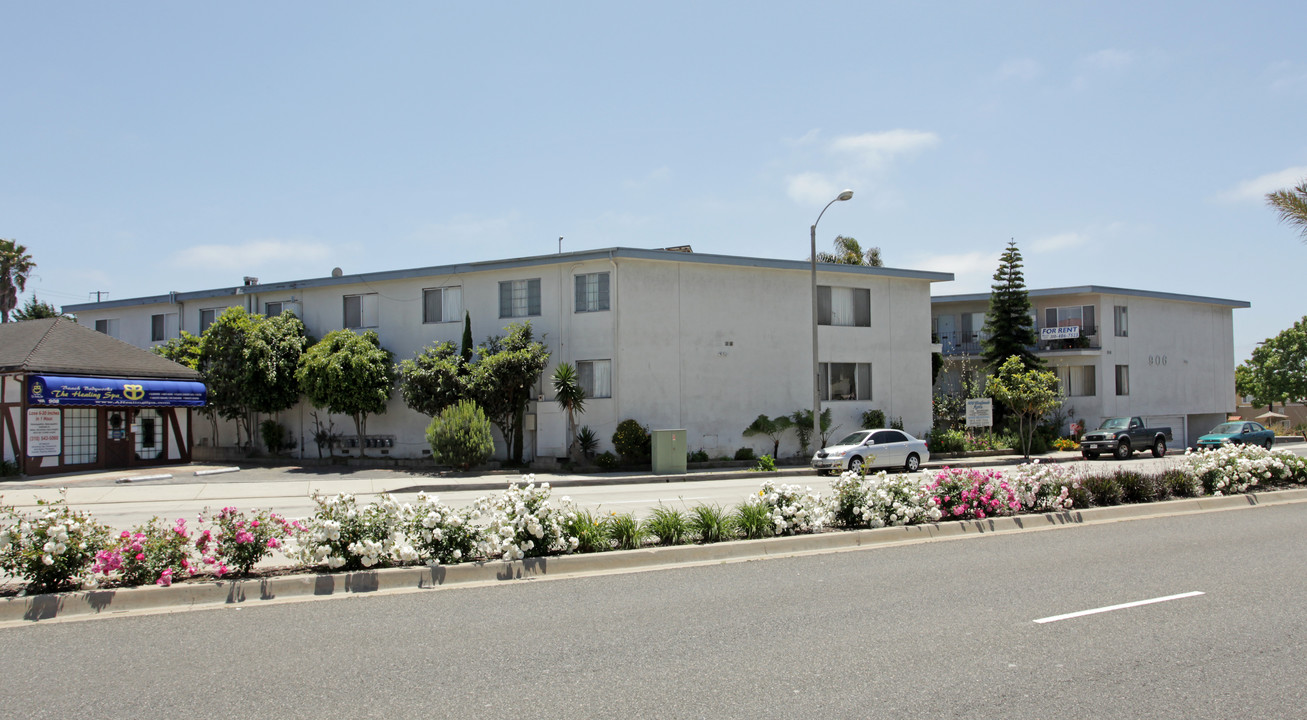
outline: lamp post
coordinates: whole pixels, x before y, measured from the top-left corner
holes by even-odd
[[[837,201],[846,201],[852,198],[854,191],[846,189],[840,193],[824,207],[811,227],[811,283],[812,305],[812,360],[813,382],[813,403],[812,436],[816,450],[820,450],[820,375],[818,357],[818,297],[816,267],[817,258],[816,243],[816,231],[817,225],[827,209]]]

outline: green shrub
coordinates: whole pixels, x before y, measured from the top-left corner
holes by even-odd
[[[77,589],[100,551],[109,545],[109,529],[93,519],[88,512],[71,510],[66,503],[66,491],[61,489],[59,499],[54,501],[38,499],[35,511],[26,514],[12,507],[0,505],[0,571],[26,581],[26,592],[33,593]]]
[[[612,548],[605,529],[603,519],[588,510],[574,510],[563,519],[564,532],[569,536],[577,538],[578,542],[575,552],[583,553],[601,552]]]
[[[769,455],[763,454],[758,460],[754,470],[761,472],[776,472],[777,468],[774,459]]]
[[[1047,439],[1037,431],[1031,438],[1029,453],[1032,455],[1042,455],[1048,453],[1049,447]]]
[[[756,456],[752,447],[741,447],[735,452],[734,459],[737,460],[754,460]]]
[[[935,427],[928,438],[930,453],[964,452],[967,448],[967,437],[962,431]]]
[[[16,462],[0,461],[0,477],[15,477],[19,475],[19,467]]]
[[[766,537],[773,535],[775,523],[772,518],[770,505],[755,498],[736,506],[732,519],[735,528],[747,539],[754,539]]]
[[[1160,496],[1165,496],[1165,490],[1160,488],[1159,477],[1152,475],[1147,475],[1131,470],[1117,470],[1114,476],[1116,482],[1120,489],[1123,501],[1127,503],[1145,503],[1157,501]]]
[[[731,515],[721,507],[716,505],[701,505],[691,508],[689,522],[690,531],[697,535],[701,543],[715,543],[731,539],[734,535],[735,529]]]
[[[284,427],[274,419],[269,418],[264,420],[260,424],[260,433],[265,448],[269,453],[274,454],[280,453],[286,446],[286,432]]]
[[[900,416],[890,420],[890,428],[900,430],[904,430],[905,428],[904,422],[902,416]]]
[[[620,463],[619,458],[611,452],[606,451],[594,458],[595,464],[602,469],[609,470],[617,468]]]
[[[1094,505],[1101,506],[1109,506],[1121,504],[1123,496],[1122,487],[1118,484],[1115,476],[1107,475],[1094,475],[1084,479],[1081,484],[1087,490]]]
[[[466,470],[472,466],[482,464],[494,454],[494,444],[491,432],[491,424],[480,407],[472,400],[462,400],[457,403],[447,407],[431,421],[426,432],[426,437],[437,462]]]
[[[1177,498],[1196,497],[1200,491],[1200,484],[1197,478],[1178,468],[1173,468],[1162,472],[1160,482],[1166,494]]]
[[[861,427],[864,429],[879,429],[886,427],[886,418],[884,412],[878,409],[871,409],[862,413],[861,420]]]
[[[1071,507],[1075,509],[1084,509],[1092,506],[1092,496],[1088,489],[1081,484],[1077,484],[1068,488],[1068,496],[1071,501]]]
[[[652,510],[650,516],[645,522],[645,528],[648,534],[655,536],[659,545],[675,545],[684,543],[689,528],[685,514],[679,510],[661,505]]]
[[[619,423],[612,437],[612,442],[615,449],[621,457],[629,462],[637,462],[649,458],[651,454],[651,436],[649,430],[633,419],[626,419]]]
[[[687,462],[694,463],[701,463],[710,461],[709,455],[702,449],[700,449],[687,454]]]
[[[646,534],[643,526],[635,517],[633,513],[612,514],[607,520],[607,535],[616,545],[618,549],[639,549],[642,545]]]

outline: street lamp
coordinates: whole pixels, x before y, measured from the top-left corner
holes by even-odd
[[[846,189],[840,193],[824,207],[811,227],[811,282],[812,304],[812,360],[813,382],[813,402],[812,437],[817,450],[820,450],[820,375],[818,359],[818,298],[816,268],[817,257],[816,244],[816,228],[824,212],[837,201],[846,201],[852,198],[853,190]]]

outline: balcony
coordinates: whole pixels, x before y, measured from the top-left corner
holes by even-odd
[[[974,332],[951,331],[932,333],[932,343],[940,344],[942,354],[946,356],[978,356],[982,351],[982,342],[989,338],[989,333],[984,331]],[[1101,351],[1098,328],[1094,326],[1080,327],[1080,337],[1065,339],[1039,340],[1031,349],[1034,353],[1048,353],[1071,354],[1081,350]],[[1041,329],[1037,327],[1036,334]]]

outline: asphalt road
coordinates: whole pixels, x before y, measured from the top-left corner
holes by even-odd
[[[214,717],[240,715],[327,718],[388,717],[688,717],[1202,718],[1307,717],[1307,673],[1302,672],[1307,621],[1299,606],[1307,584],[1307,503],[701,567],[249,607],[0,628],[3,714],[14,717]],[[1193,592],[1204,594],[1050,622],[1035,622],[1056,615]]]

